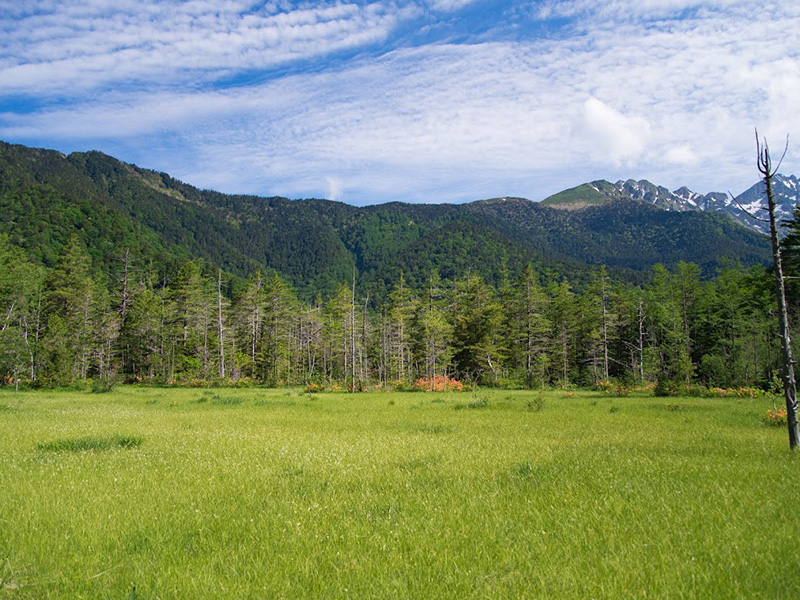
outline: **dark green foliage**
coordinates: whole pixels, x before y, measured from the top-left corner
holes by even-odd
[[[457,372],[468,380],[492,383],[497,380],[501,348],[501,307],[495,297],[494,290],[475,274],[456,281],[454,286],[452,310],[453,336],[454,345],[457,349],[453,357],[453,362]]]

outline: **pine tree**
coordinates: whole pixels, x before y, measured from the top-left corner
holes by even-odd
[[[207,379],[214,360],[210,352],[209,337],[212,320],[212,308],[213,302],[208,283],[202,274],[201,265],[192,261],[187,261],[181,268],[172,287],[168,298],[172,314],[167,317],[167,327],[169,332],[172,357],[171,359],[173,376],[181,376],[191,379]]]
[[[550,342],[551,346],[550,353],[552,357],[551,362],[562,386],[570,385],[571,381],[574,362],[579,312],[575,294],[567,281],[553,282],[548,287],[549,303],[549,319],[551,326]]]
[[[658,357],[658,377],[661,382],[688,382],[694,374],[694,367],[690,354],[689,297],[685,271],[677,278],[662,265],[656,265],[653,270],[652,282],[647,289],[647,301],[645,309],[648,315],[648,333]]]
[[[528,263],[513,290],[507,312],[509,339],[511,343],[510,357],[516,368],[522,372],[525,385],[530,388],[542,385],[546,382],[546,372],[549,362],[547,349],[551,324],[547,316],[548,300],[540,284],[532,265]]]
[[[487,382],[495,382],[499,379],[500,357],[500,335],[502,312],[493,290],[477,275],[472,274],[457,280],[453,283],[452,306],[453,348],[453,362],[460,376],[464,379]]]
[[[63,250],[57,267],[49,272],[45,284],[46,307],[45,311],[46,329],[42,343],[45,364],[44,375],[50,382],[64,383],[87,378],[91,357],[91,312],[93,283],[89,273],[89,258],[82,243],[77,235],[73,233]]]
[[[261,370],[263,380],[272,385],[288,382],[291,378],[293,346],[293,335],[294,315],[298,308],[296,298],[286,284],[277,274],[273,273],[265,285],[264,298],[263,325],[264,335],[262,351],[262,365]]]

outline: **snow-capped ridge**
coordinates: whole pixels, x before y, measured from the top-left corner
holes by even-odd
[[[767,196],[763,182],[758,182],[734,198],[723,192],[698,193],[684,186],[673,191],[646,180],[627,179],[618,181],[612,184],[601,180],[586,184],[589,188],[611,200],[628,199],[648,203],[664,210],[685,212],[692,211],[712,212],[727,214],[736,221],[749,228],[768,233],[768,224],[753,218],[751,215],[762,218],[766,215]],[[800,205],[800,181],[796,176],[776,174],[773,180],[773,193],[777,205],[776,216],[779,223],[792,218],[796,206]],[[568,208],[569,202],[561,207]]]

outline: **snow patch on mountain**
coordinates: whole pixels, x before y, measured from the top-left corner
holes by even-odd
[[[684,186],[672,191],[645,180],[638,181],[631,179],[617,181],[613,186],[619,193],[632,199],[649,203],[665,210],[676,211],[700,211],[724,213],[747,227],[768,233],[768,223],[757,220],[766,218],[767,214],[766,190],[763,182],[759,182],[735,198],[726,193],[718,192],[699,194]],[[773,192],[776,203],[776,217],[779,223],[792,218],[796,206],[800,205],[800,180],[794,175],[785,176],[778,174],[773,179]]]

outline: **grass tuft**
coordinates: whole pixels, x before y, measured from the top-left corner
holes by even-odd
[[[238,397],[215,396],[211,401],[211,403],[219,405],[229,406],[238,405],[243,403],[243,399]]]
[[[427,425],[423,425],[415,429],[420,433],[437,434],[451,433],[456,431],[456,427],[440,424],[431,424]]]
[[[9,557],[7,556],[0,560],[0,591],[4,589],[9,589],[13,586],[11,585],[13,574],[11,569]]]
[[[521,478],[526,479],[530,479],[533,474],[533,468],[531,465],[531,463],[526,461],[521,463],[517,465],[517,470],[516,468],[517,473]]]
[[[207,389],[200,397],[195,400],[195,402],[200,404],[207,403],[218,405],[238,405],[243,403],[243,399],[241,397],[233,396],[221,396],[218,394]]]
[[[49,442],[42,442],[37,445],[37,449],[49,452],[77,452],[110,450],[116,448],[128,449],[140,446],[143,438],[132,436],[112,435],[103,437],[96,436],[62,439]]]
[[[101,380],[96,382],[92,386],[91,393],[101,394],[102,393],[112,393],[115,387],[115,382],[111,380]]]
[[[535,396],[531,399],[526,402],[526,410],[529,412],[541,412],[544,408],[546,403],[542,391]]]
[[[452,407],[456,410],[469,409],[481,409],[488,408],[489,404],[489,399],[487,395],[473,392],[471,400],[467,403],[457,403]]]

